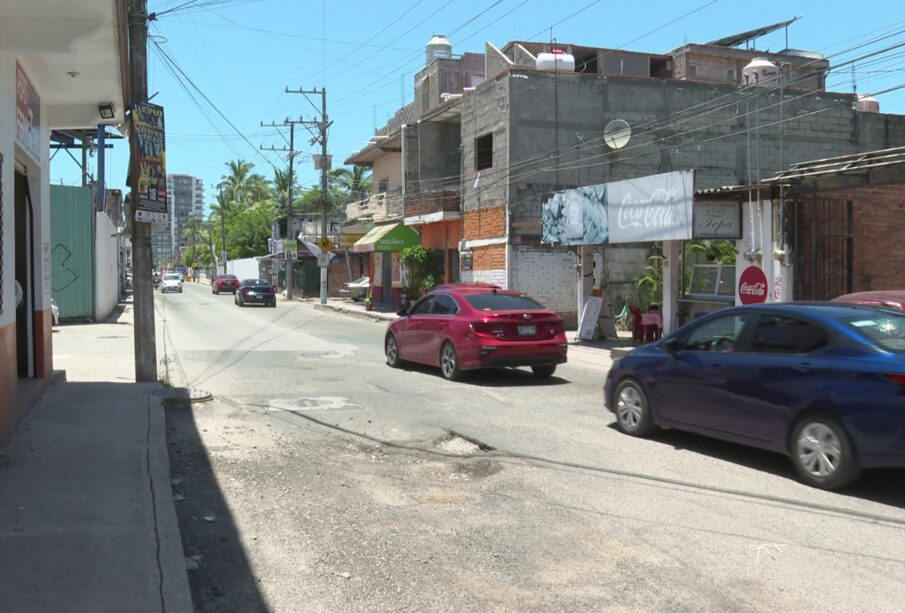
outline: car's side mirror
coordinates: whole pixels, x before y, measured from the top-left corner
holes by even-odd
[[[397,316],[403,317],[408,315],[408,313],[407,309],[403,308],[401,309],[400,309],[396,312]]]

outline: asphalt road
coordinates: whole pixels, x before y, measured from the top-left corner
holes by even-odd
[[[452,384],[428,368],[389,369],[382,358],[383,325],[316,309],[312,303],[279,303],[277,308],[237,308],[229,295],[213,296],[207,287],[187,284],[184,292],[156,299],[159,350],[172,384],[212,391],[213,402],[168,409],[168,430],[174,491],[196,608],[200,611],[360,611],[383,610],[442,611],[608,610],[733,611],[900,611],[905,597],[905,471],[870,471],[860,486],[844,493],[821,492],[798,483],[786,458],[675,432],[662,432],[644,441],[619,434],[601,403],[606,361],[586,357],[561,367],[549,382],[536,382],[528,372],[483,372]]]

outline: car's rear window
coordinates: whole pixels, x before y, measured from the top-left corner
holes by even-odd
[[[905,353],[905,316],[889,312],[877,311],[860,316],[843,319],[844,323],[853,328],[886,351],[897,353]]]
[[[267,281],[259,279],[251,279],[243,281],[243,284],[247,286],[267,286],[271,285]]]
[[[464,296],[469,305],[477,310],[486,311],[521,310],[544,310],[543,306],[528,297],[516,295],[488,293],[484,294],[474,293],[476,294],[467,294]]]
[[[237,280],[237,277],[233,275],[221,275],[219,278],[223,280]]]

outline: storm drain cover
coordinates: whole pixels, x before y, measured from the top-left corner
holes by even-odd
[[[321,396],[317,397],[306,397],[291,399],[272,399],[268,401],[268,406],[270,410],[277,410],[294,412],[313,411],[342,410],[358,410],[362,408],[361,405],[346,397],[328,396]]]

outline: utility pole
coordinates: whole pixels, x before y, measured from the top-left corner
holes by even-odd
[[[294,131],[295,125],[302,122],[286,118],[283,125],[290,125],[290,134],[289,149],[281,148],[260,146],[262,150],[289,152],[288,200],[286,208],[287,214],[287,238],[290,240],[297,240],[297,237],[293,236],[292,223],[293,183],[294,185],[294,159],[295,155],[294,142]],[[294,260],[287,256],[287,264],[286,285],[287,299],[291,301],[293,294],[293,282]],[[279,127],[276,123],[267,124],[261,123],[261,127]]]
[[[327,213],[329,201],[329,193],[328,174],[331,166],[328,160],[327,147],[328,130],[332,122],[328,120],[326,101],[326,89],[322,87],[319,91],[316,87],[311,90],[290,90],[286,88],[286,93],[295,93],[307,96],[317,94],[321,96],[320,120],[302,121],[297,122],[306,126],[312,134],[311,144],[319,143],[321,147],[320,165],[321,175],[322,205],[322,216],[321,233],[322,239],[327,239]],[[319,259],[320,273],[320,303],[325,304],[327,300],[327,286],[329,261],[323,256]],[[317,127],[317,133],[310,129],[310,125]]]
[[[134,307],[134,341],[135,377],[137,382],[157,382],[156,340],[154,314],[154,299],[151,272],[151,223],[135,220],[135,212],[139,204],[139,188],[138,141],[134,116],[130,124],[131,161],[130,166],[132,214],[131,226],[132,230]],[[147,0],[129,0],[129,63],[131,67],[131,107],[147,101],[147,43],[148,27]]]
[[[216,185],[211,185],[212,189],[215,186],[218,190],[218,205],[221,228],[221,256],[222,274],[227,274],[227,257],[226,242],[225,219],[225,205],[222,199],[223,182],[221,182]],[[214,269],[216,273],[216,265]]]

